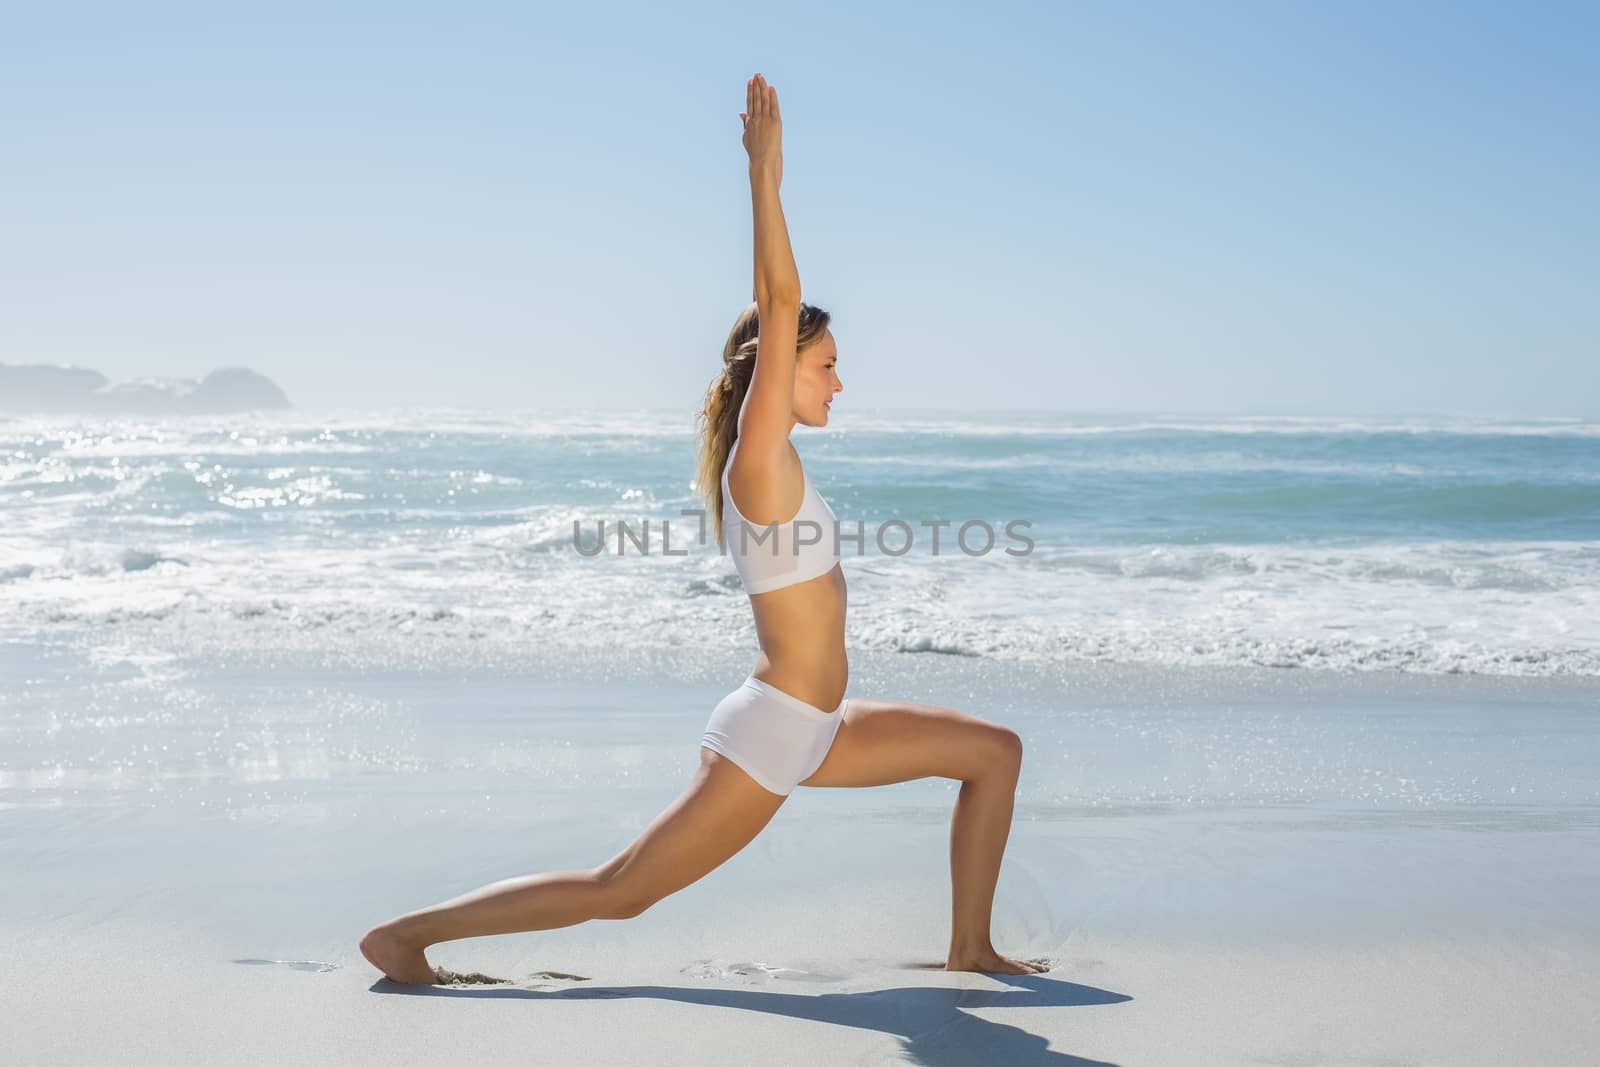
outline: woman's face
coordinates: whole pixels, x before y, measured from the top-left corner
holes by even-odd
[[[797,352],[794,398],[794,414],[797,422],[810,426],[824,426],[828,423],[829,406],[834,396],[842,390],[842,383],[836,371],[837,349],[831,330],[825,330],[822,338]]]

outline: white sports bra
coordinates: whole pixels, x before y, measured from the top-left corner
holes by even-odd
[[[828,572],[840,561],[835,540],[835,515],[804,473],[804,492],[798,512],[788,522],[760,525],[745,519],[734,504],[729,489],[728,475],[737,445],[735,441],[721,475],[723,499],[723,540],[726,551],[732,556],[746,592],[752,594],[766,592],[812,579]],[[803,534],[804,542],[796,535]]]

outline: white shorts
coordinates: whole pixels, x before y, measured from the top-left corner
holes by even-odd
[[[799,782],[813,774],[826,757],[850,700],[846,698],[834,712],[824,711],[751,675],[740,687],[721,699],[712,712],[700,744],[732,760],[769,792],[787,796]]]

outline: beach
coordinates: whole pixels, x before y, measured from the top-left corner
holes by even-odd
[[[758,645],[732,560],[698,539],[688,421],[675,413],[506,413],[317,411],[184,419],[0,418],[0,956],[19,1004],[8,1016],[8,1058],[21,1063],[392,1061],[411,1055],[611,1063],[1366,1065],[1591,1064],[1600,1034],[1600,622],[1600,426],[1578,420],[1216,418],[847,413],[796,444],[833,510],[867,534],[840,553],[849,588],[849,695],[937,703],[1014,727],[1026,748],[991,924],[997,950],[1051,966],[1026,978],[949,972],[949,821],[959,783],[935,778],[868,790],[798,789],[754,842],[708,876],[632,919],[435,945],[429,960],[477,981],[421,990],[384,981],[356,948],[373,923],[518,874],[596,867],[626,847],[689,783],[710,709],[751,672]],[[617,526],[650,520],[647,551],[619,548]],[[957,534],[999,532],[989,553]]]
[[[0,1067],[476,1063],[619,1067],[1600,1067],[1600,212],[1600,4],[917,5],[691,6],[98,4],[10,7],[0,39],[6,146],[0,281]],[[879,781],[930,771],[952,774],[869,788],[781,788],[794,781]]]
[[[22,999],[10,1040],[19,1062],[388,1061],[416,1052],[616,1063],[1318,1063],[1581,1064],[1600,1040],[1600,919],[1591,905],[1600,882],[1600,686],[1587,679],[1510,679],[1158,667],[997,665],[953,656],[856,655],[851,695],[897,696],[972,710],[1017,728],[1028,748],[992,929],[1002,952],[1052,962],[1048,974],[1006,978],[938,970],[948,931],[948,821],[955,783],[933,779],[870,790],[797,790],[764,833],[720,869],[634,919],[434,946],[431,962],[505,982],[419,989],[384,981],[358,954],[355,941],[371,922],[511,875],[596,865],[625,846],[686,783],[709,702],[743,676],[740,661],[638,656],[603,669],[569,658],[517,673],[463,662],[380,672],[258,647],[228,658],[103,667],[81,646],[6,644],[4,826],[4,959]]]

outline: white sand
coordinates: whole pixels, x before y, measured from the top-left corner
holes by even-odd
[[[416,990],[379,980],[352,953],[324,954],[338,968],[318,973],[279,964],[239,964],[177,932],[87,933],[68,942],[6,944],[5,969],[12,995],[6,1057],[13,1063],[396,1063],[422,1056],[455,1062],[655,1064],[815,1064],[819,1063],[1233,1065],[1581,1065],[1600,1047],[1600,956],[1594,951],[1464,940],[1455,944],[1398,942],[1367,949],[1246,948],[1079,937],[1049,975],[1008,979],[894,968],[883,961],[837,961],[833,976],[778,972],[702,977],[718,963],[678,968],[622,959],[570,961],[598,973],[588,982],[524,979],[508,986]]]
[[[1007,979],[915,967],[941,957],[947,932],[949,782],[797,793],[750,848],[638,919],[436,945],[434,963],[514,979],[511,985],[417,991],[380,980],[354,947],[371,922],[512,874],[595,864],[625,845],[686,782],[698,730],[727,668],[703,678],[441,675],[344,676],[306,669],[228,673],[219,666],[180,677],[112,676],[12,648],[0,665],[23,682],[0,693],[0,966],[11,993],[3,1018],[7,1063],[390,1063],[428,1059],[617,1064],[807,1064],[1440,1065],[1593,1065],[1600,1042],[1600,743],[1594,684],[1355,678],[1304,673],[1084,672],[1031,680],[944,658],[858,659],[856,692],[939,698],[1019,725],[1030,749],[995,908],[994,939],[1003,952],[1055,961],[1049,974]],[[590,980],[538,978],[553,969]]]

